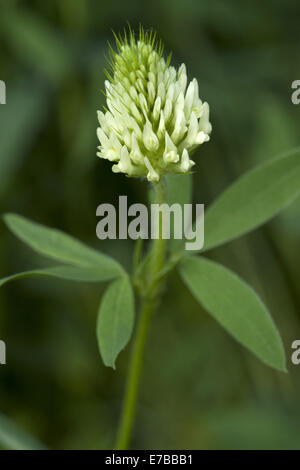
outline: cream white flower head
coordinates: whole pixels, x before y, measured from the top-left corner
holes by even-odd
[[[146,33],[141,27],[138,40],[132,31],[129,31],[129,39],[116,38],[117,53],[110,48],[110,64],[111,70],[105,83],[107,108],[104,112],[98,111],[99,126],[97,133],[100,143],[97,155],[102,158],[115,162],[111,169],[116,173],[122,172],[131,177],[145,177],[152,182],[158,182],[164,173],[174,173],[179,174],[189,172],[195,163],[190,158],[190,153],[210,138],[211,126],[209,119],[209,104],[200,100],[198,90],[198,83],[195,78],[187,84],[186,66],[182,64],[178,70],[169,65],[170,57],[165,61],[162,54],[163,50],[161,43],[157,44],[154,32]]]

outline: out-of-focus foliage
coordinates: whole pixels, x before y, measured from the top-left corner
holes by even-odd
[[[23,431],[19,429],[17,425],[4,415],[0,414],[0,443],[5,449],[12,450],[43,450],[47,448],[40,443],[40,442],[27,434]]]
[[[104,2],[93,0],[1,0],[0,5],[0,77],[7,85],[7,105],[0,105],[0,212],[14,212],[63,230],[116,258],[129,269],[133,243],[128,240],[105,242],[96,239],[96,207],[103,202],[117,203],[119,194],[128,195],[129,203],[146,201],[146,184],[111,173],[110,166],[96,158],[96,111],[105,102],[102,94],[107,40],[112,41],[112,30],[121,31],[128,20],[136,30],[139,23],[156,29],[177,65],[185,61],[190,78],[197,77],[200,85],[200,95],[210,103],[213,132],[211,142],[195,154],[194,202],[209,204],[230,183],[246,169],[300,144],[299,125],[300,107],[291,104],[291,81],[300,78],[299,49],[299,1],[282,2],[278,0],[212,1],[187,0]],[[299,284],[300,204],[299,198],[279,217],[254,233],[211,252],[209,256],[235,270],[256,289],[272,313],[282,335],[288,358],[289,375],[267,369],[237,344],[202,310],[174,273],[159,311],[154,320],[147,348],[133,447],[138,448],[229,448],[300,448],[299,418],[300,366],[293,366],[289,359],[291,342],[300,337],[300,288]],[[0,409],[29,434],[34,434],[50,448],[111,448],[119,416],[129,352],[127,347],[118,360],[118,372],[105,368],[99,356],[95,329],[97,310],[105,286],[81,285],[51,279],[35,279],[9,284],[0,290],[0,338],[7,343],[7,366],[0,366]],[[0,278],[36,265],[33,254],[14,238],[1,222],[0,237]]]

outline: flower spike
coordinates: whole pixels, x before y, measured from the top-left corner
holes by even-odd
[[[195,78],[188,84],[186,67],[183,63],[177,71],[170,63],[171,54],[165,62],[163,55],[163,46],[161,41],[157,41],[155,31],[145,31],[141,26],[137,38],[129,25],[128,32],[124,31],[124,37],[114,34],[116,45],[116,51],[109,45],[109,69],[106,73],[105,92],[107,108],[102,112],[98,112],[99,127],[97,133],[100,144],[97,155],[115,163],[112,168],[113,172],[121,172],[130,177],[144,177],[153,182],[158,182],[163,174],[168,173],[180,174],[189,172],[195,163],[189,157],[190,153],[210,138],[211,126],[209,119],[209,105],[199,99],[198,83]]]

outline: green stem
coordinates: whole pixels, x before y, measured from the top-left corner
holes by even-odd
[[[153,312],[155,305],[147,302],[143,306],[140,315],[139,321],[133,346],[131,360],[129,368],[122,415],[115,448],[117,450],[124,450],[128,449],[135,416],[137,398],[143,359],[143,355],[146,342],[147,334]]]
[[[147,278],[146,282],[147,286],[146,292],[142,295],[142,305],[134,340],[132,350],[128,373],[127,382],[121,418],[119,426],[115,448],[117,450],[125,450],[129,448],[132,431],[135,418],[139,385],[147,336],[153,313],[161,297],[161,290],[162,280],[158,280],[158,275],[164,265],[165,260],[166,244],[162,237],[162,224],[160,218],[159,227],[159,238],[153,241],[147,273]],[[163,181],[155,185],[156,195],[156,202],[161,205],[165,200],[165,195]]]

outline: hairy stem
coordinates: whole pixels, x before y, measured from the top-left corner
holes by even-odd
[[[145,280],[146,289],[141,295],[141,309],[133,343],[131,356],[128,373],[127,381],[122,412],[115,448],[117,450],[125,450],[129,448],[136,412],[136,408],[140,379],[147,336],[153,313],[160,300],[162,283],[163,281],[158,279],[158,273],[162,270],[165,261],[166,243],[162,236],[162,221],[160,217],[159,224],[159,235],[158,239],[153,240],[148,267]],[[161,204],[165,201],[165,195],[163,182],[155,184],[156,199],[156,203]]]

